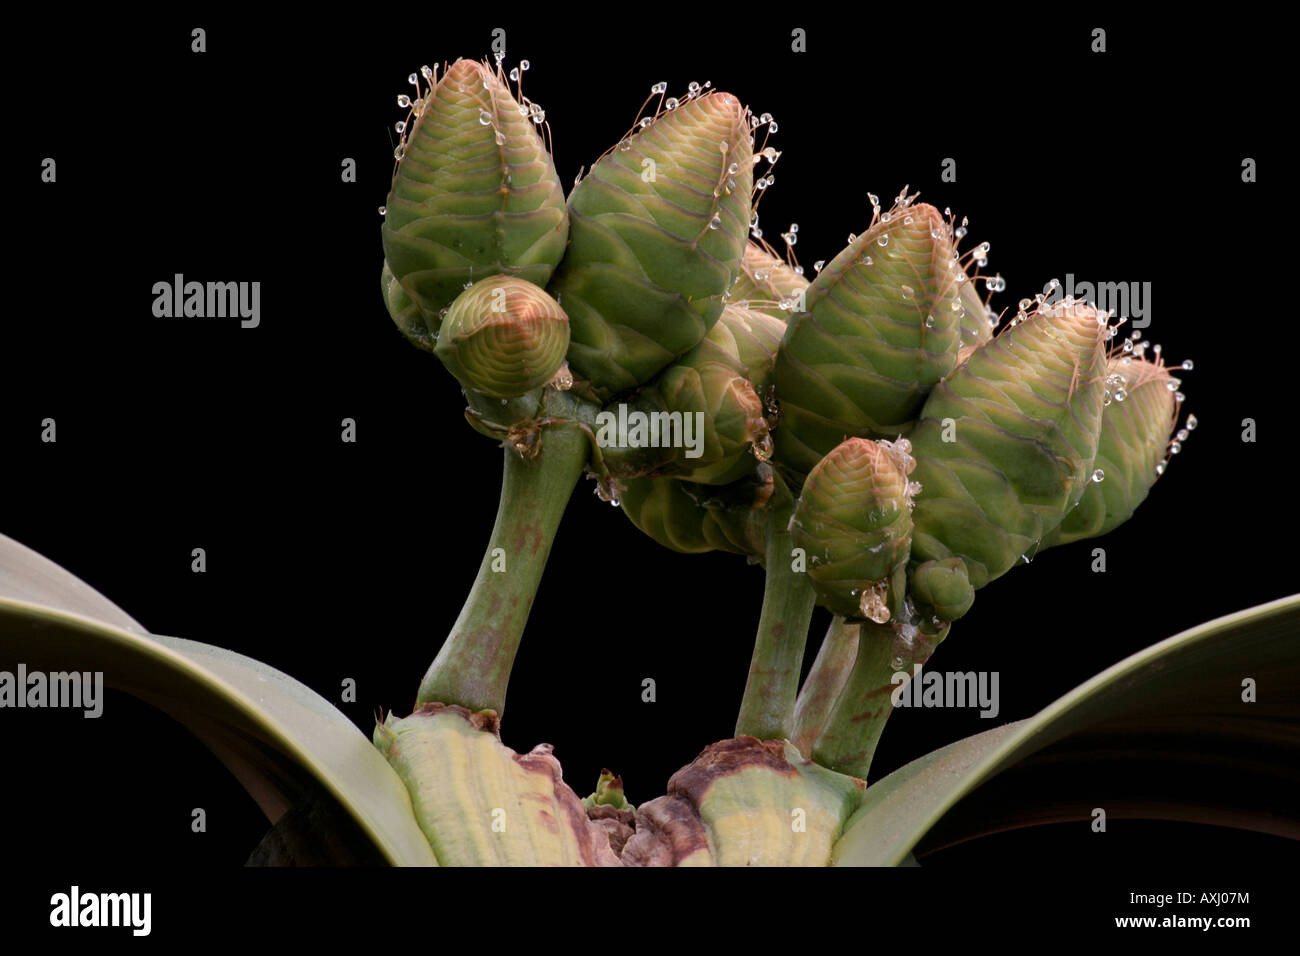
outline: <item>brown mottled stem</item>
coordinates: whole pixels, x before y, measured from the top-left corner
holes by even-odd
[[[450,633],[421,683],[416,707],[432,702],[464,706],[472,711],[491,710],[502,714],[510,673],[560,520],[587,461],[590,440],[581,428],[568,424],[545,427],[537,457],[528,460],[507,443],[504,453],[504,472],[499,507],[493,532],[472,589]],[[493,568],[503,558],[505,571]]]
[[[822,642],[815,661],[797,697],[794,713],[794,734],[790,741],[804,754],[810,757],[813,745],[826,726],[832,709],[848,679],[856,658],[859,639],[859,622],[850,622],[841,616],[835,614]]]
[[[855,662],[823,731],[813,746],[813,760],[830,769],[865,779],[883,728],[893,710],[892,698],[895,648],[895,631],[893,626],[864,622],[861,626]],[[923,663],[929,654],[928,645],[922,645],[921,653],[908,656],[903,672],[909,672],[913,663]]]
[[[793,540],[788,528],[793,511],[793,499],[778,477],[769,525],[765,562],[766,575],[763,605],[748,678],[736,726],[736,736],[751,735],[762,740],[789,739],[794,729],[794,709],[808,629],[816,598],[806,573],[792,569]]]

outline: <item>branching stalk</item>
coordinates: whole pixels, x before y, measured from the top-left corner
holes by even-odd
[[[833,770],[866,779],[883,728],[893,710],[892,693],[895,687],[891,680],[897,671],[895,631],[892,626],[863,622],[861,628],[855,661],[847,681],[832,710],[824,730],[813,746],[813,760]],[[913,663],[925,664],[934,646],[920,641],[904,660],[903,672],[910,673]]]
[[[778,478],[778,503],[773,504],[767,539],[765,589],[761,615],[748,677],[736,726],[736,736],[751,735],[763,740],[791,738],[794,727],[794,710],[808,629],[816,598],[806,573],[792,569],[791,555],[794,545],[788,527],[793,511],[793,499]]]
[[[856,658],[859,640],[859,627],[857,622],[850,623],[842,616],[834,615],[822,642],[814,663],[798,695],[794,711],[794,732],[791,741],[804,755],[810,756],[814,744],[825,728],[833,708],[847,682]]]
[[[510,673],[559,523],[586,461],[589,447],[588,437],[580,427],[565,424],[545,427],[538,454],[529,461],[507,443],[504,453],[504,471],[499,507],[492,535],[472,589],[450,633],[421,683],[417,706],[429,702],[463,705],[473,711],[489,709],[502,714]]]

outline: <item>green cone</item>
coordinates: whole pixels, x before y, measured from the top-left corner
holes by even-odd
[[[770,466],[760,465],[754,474],[731,485],[719,488],[670,479],[635,479],[624,482],[618,499],[624,512],[638,529],[663,546],[682,553],[702,553],[714,550],[759,557],[765,553],[767,506],[773,492]]]
[[[797,474],[804,474],[847,436],[891,438],[908,432],[929,390],[956,365],[962,341],[962,320],[968,307],[959,290],[965,275],[955,257],[949,225],[932,205],[899,205],[881,216],[820,272],[807,291],[807,312],[792,318],[776,362],[775,383],[782,424],[776,435],[777,461]]]
[[[747,243],[736,282],[729,293],[729,301],[764,313],[785,323],[795,311],[790,306],[798,304],[796,297],[799,292],[806,291],[810,281],[763,246],[751,240]]]
[[[763,311],[732,304],[725,308],[717,323],[697,348],[681,361],[698,363],[709,361],[727,366],[744,375],[761,397],[771,384],[772,372],[785,327],[781,320]]]
[[[1176,383],[1165,366],[1124,355],[1112,357],[1107,367],[1110,402],[1104,408],[1099,446],[1095,462],[1101,480],[1089,484],[1077,506],[1066,515],[1058,528],[1044,539],[1045,547],[1103,535],[1129,519],[1164,469],[1164,459],[1177,418]]]
[[[727,484],[752,471],[756,460],[765,460],[770,453],[769,429],[759,391],[766,389],[783,327],[776,318],[730,305],[702,342],[635,396],[612,403],[605,411],[613,419],[621,419],[620,406],[626,406],[632,427],[625,436],[614,428],[597,432],[607,472],[620,480],[649,476],[680,476],[704,484]],[[697,448],[671,443],[662,436],[670,424],[699,439]],[[633,431],[638,414],[661,426],[659,434]]]
[[[382,234],[385,257],[395,277],[423,314],[425,330],[399,321],[399,328],[423,348],[438,326],[441,313],[469,283],[493,274],[513,275],[544,287],[564,253],[568,224],[563,191],[551,159],[535,127],[496,72],[481,63],[463,59],[455,63],[417,105],[399,151],[400,159],[387,202]]]
[[[425,350],[433,351],[438,337],[431,329],[418,308],[398,282],[385,259],[381,273],[381,288],[390,316],[401,331],[410,341]]]
[[[666,112],[601,158],[570,195],[571,244],[549,288],[571,316],[573,340],[568,359],[576,375],[591,382],[604,397],[645,383],[700,342],[719,317],[746,244],[752,183],[752,146],[746,111],[733,95],[708,92]]]
[[[994,320],[980,295],[976,280],[969,280],[959,283],[959,295],[962,307],[959,311],[960,317],[961,339],[963,348],[982,344],[993,338]]]
[[[1043,539],[1084,494],[1095,458],[1105,395],[1106,327],[1090,305],[1068,303],[1043,307],[982,346],[931,392],[911,437],[917,465],[913,478],[922,485],[915,504],[912,555],[917,564],[957,556],[964,560],[971,585],[977,589],[1031,557]]]
[[[908,560],[911,534],[911,491],[908,475],[916,463],[909,455],[906,438],[897,443],[850,438],[833,449],[810,471],[795,509],[792,530],[794,543],[807,553],[807,573],[820,600],[831,612],[851,620],[870,619],[880,624],[891,619],[891,604],[897,612],[902,598],[896,575]],[[891,601],[891,578],[895,586]]]
[[[461,384],[493,398],[514,398],[547,384],[562,365],[569,341],[569,322],[563,310],[543,289],[525,280],[504,276],[491,276],[474,284],[455,299],[446,312],[434,351]]]

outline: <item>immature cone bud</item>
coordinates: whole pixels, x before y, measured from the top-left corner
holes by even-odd
[[[440,314],[458,295],[466,283],[496,274],[512,275],[544,286],[563,255],[569,231],[562,186],[535,123],[526,116],[498,74],[481,62],[459,59],[415,105],[398,151],[400,157],[386,206],[382,234],[386,259],[397,281],[419,308],[427,327],[423,330],[398,323],[406,335],[422,346],[437,328]]]
[[[1031,559],[1040,543],[1084,493],[1093,468],[1105,396],[1106,322],[1090,305],[1068,301],[1044,307],[980,347],[930,393],[911,439],[918,465],[914,477],[922,485],[914,510],[913,557],[917,562],[962,557],[972,585],[978,589],[1016,565]]]
[[[615,402],[605,410],[612,420],[620,415],[620,407],[627,406],[632,427],[626,435],[612,428],[596,436],[604,449],[604,465],[611,475],[621,479],[651,476],[681,476],[698,483],[728,484],[749,472],[770,454],[769,428],[759,391],[767,387],[782,328],[778,319],[730,305],[697,348],[663,371],[656,381],[629,400]],[[678,434],[695,439],[695,443],[675,440]],[[659,432],[657,439],[649,427],[658,424]]]
[[[802,310],[803,299],[799,294],[807,291],[809,280],[759,244],[751,240],[747,244],[736,282],[729,293],[729,301],[766,314],[784,323],[793,315]]]
[[[514,398],[544,385],[553,378],[562,365],[569,341],[569,322],[563,310],[545,291],[530,282],[505,276],[491,276],[464,290],[446,312],[434,351],[461,384],[493,398]]]
[[[719,317],[745,247],[750,214],[752,155],[747,112],[733,95],[708,92],[662,114],[602,157],[570,195],[571,243],[549,288],[570,314],[574,335],[568,359],[574,371],[606,396],[641,385],[700,342]]]
[[[1145,498],[1163,470],[1163,463],[1178,416],[1177,385],[1165,365],[1123,355],[1110,358],[1107,370],[1108,403],[1103,410],[1100,440],[1092,478],[1077,506],[1067,513],[1058,528],[1044,539],[1044,547],[1102,535],[1126,521]]]
[[[964,561],[957,557],[927,561],[909,569],[909,591],[922,617],[935,616],[942,621],[951,622],[963,616],[973,604],[974,593]]]
[[[774,379],[783,422],[776,434],[777,461],[798,474],[805,474],[847,435],[880,439],[908,433],[930,389],[955,366],[963,342],[962,323],[971,307],[960,291],[965,275],[956,258],[948,224],[932,205],[899,205],[879,218],[819,273],[806,292],[806,312],[792,318],[778,355]]]
[[[822,603],[834,613],[849,619],[868,619],[881,623],[891,619],[890,603],[897,607],[898,594],[891,602],[891,580],[908,559],[912,526],[912,491],[908,476],[914,466],[906,438],[895,443],[852,438],[835,447],[809,472],[796,507],[792,527],[793,542],[807,554],[807,574]]]

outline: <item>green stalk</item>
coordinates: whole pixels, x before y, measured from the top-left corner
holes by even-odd
[[[762,740],[790,738],[793,733],[795,703],[808,629],[816,597],[806,573],[792,569],[793,538],[788,528],[795,503],[778,477],[775,494],[781,502],[773,505],[768,531],[765,563],[766,577],[762,610],[749,673],[736,726],[736,736],[751,735]]]
[[[461,705],[473,711],[490,710],[502,714],[511,670],[562,514],[582,473],[589,451],[589,438],[579,426],[552,425],[543,430],[540,452],[529,461],[508,444],[504,451],[504,471],[499,507],[492,535],[472,589],[450,633],[421,683],[417,706],[430,702]],[[493,570],[500,562],[493,554],[499,547],[504,554],[505,571]]]
[[[824,729],[830,717],[831,711],[846,683],[856,658],[859,640],[859,626],[857,622],[850,623],[841,615],[834,615],[808,676],[799,692],[794,711],[794,732],[791,742],[804,754],[810,756],[814,744]]]
[[[827,768],[865,780],[883,728],[893,710],[892,695],[894,673],[901,670],[910,674],[912,665],[927,660],[930,650],[918,645],[922,653],[909,655],[901,669],[895,666],[895,632],[893,626],[862,622],[854,666],[822,732],[812,749],[814,761]]]

